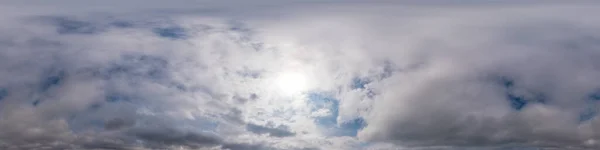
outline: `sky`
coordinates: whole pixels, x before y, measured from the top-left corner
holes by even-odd
[[[600,1],[550,1],[400,0],[321,0],[226,0],[220,1],[198,0],[117,0],[95,1],[65,0],[1,0],[0,8],[0,149],[13,150],[39,149],[56,150],[60,149],[141,150],[166,149],[189,150],[551,150],[587,150],[600,149],[600,67]]]

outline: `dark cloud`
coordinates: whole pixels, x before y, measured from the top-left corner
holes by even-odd
[[[272,150],[273,148],[262,146],[264,145],[258,144],[246,144],[242,143],[240,144],[227,144],[222,146],[223,149],[228,150]]]
[[[37,17],[33,20],[40,20],[44,23],[48,23],[56,27],[56,33],[63,35],[90,35],[97,34],[108,31],[112,28],[130,28],[135,26],[135,23],[127,21],[121,20],[116,19],[112,17],[97,17],[102,19],[94,20],[86,20],[82,18],[75,17],[69,16],[44,16],[42,17]]]
[[[201,147],[205,147],[216,146],[224,142],[218,136],[207,133],[186,132],[178,131],[174,129],[166,128],[150,128],[146,129],[133,129],[128,133],[146,142],[145,145],[149,147],[154,149],[165,148],[172,146],[184,146],[196,149]]]
[[[51,20],[57,27],[57,28],[56,32],[60,34],[95,34],[101,32],[106,29],[101,27],[95,26],[95,24],[88,22],[77,20],[72,19],[64,17],[55,17],[57,18],[52,18]]]
[[[122,128],[127,127],[134,125],[135,122],[133,120],[129,120],[118,118],[113,118],[115,119],[111,119],[105,122],[104,127],[107,130],[114,130]]]
[[[293,136],[296,134],[294,133],[289,131],[284,127],[280,126],[276,128],[262,126],[254,124],[247,124],[246,127],[247,130],[254,133],[259,134],[268,134],[271,136],[280,137],[284,137]]]

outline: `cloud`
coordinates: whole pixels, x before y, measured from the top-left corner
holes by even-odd
[[[133,130],[131,134],[138,138],[138,139],[142,140],[146,142],[145,144],[150,145],[149,147],[154,149],[159,148],[166,148],[162,146],[186,146],[194,149],[205,146],[209,146],[219,144],[221,143],[221,139],[209,135],[205,135],[198,133],[189,132],[183,133],[175,131],[171,129],[165,128],[167,129],[156,128],[158,129],[146,130],[145,129],[139,130]]]
[[[281,137],[293,136],[296,134],[289,131],[288,131],[284,128],[279,127],[277,128],[266,127],[258,125],[252,124],[248,124],[247,126],[246,124],[246,129],[250,131],[251,132],[258,134],[269,134],[270,136]]]
[[[313,149],[598,149],[598,132],[598,74],[599,37],[595,3],[522,2],[419,2],[413,1],[391,2],[332,1],[320,2],[276,1],[264,0],[245,6],[231,5],[233,1],[215,2],[198,1],[202,7],[177,1],[171,2],[147,1],[142,7],[137,1],[125,2],[117,7],[103,7],[109,2],[101,2],[91,11],[79,2],[63,0],[64,5],[7,1],[3,21],[0,25],[0,126],[0,149]],[[54,6],[61,9],[47,9]]]
[[[577,147],[597,147],[593,144],[596,134],[583,134],[594,130],[584,126],[594,126],[593,122],[580,122],[576,119],[587,106],[588,95],[597,85],[587,78],[598,74],[594,69],[582,66],[596,64],[583,55],[596,55],[595,46],[584,44],[579,39],[583,37],[593,38],[595,33],[571,32],[575,30],[587,30],[588,28],[576,21],[565,19],[552,19],[552,24],[544,20],[545,16],[533,14],[550,10],[523,9],[514,14],[536,16],[526,22],[517,19],[521,18],[502,11],[491,11],[488,15],[505,17],[501,19],[485,19],[485,16],[474,15],[462,20],[455,18],[451,21],[446,21],[450,16],[442,15],[443,23],[433,24],[416,32],[434,32],[423,45],[414,49],[415,53],[426,53],[427,60],[424,66],[416,70],[396,72],[388,78],[381,80],[381,85],[372,84],[383,94],[373,100],[373,109],[367,119],[368,125],[358,136],[377,141],[391,141],[400,145],[428,146],[433,145],[473,146],[506,145],[533,145],[543,147],[562,147],[566,145]],[[579,41],[577,45],[586,45],[584,50],[564,45],[573,41]],[[395,59],[393,63],[404,63],[407,61]],[[473,29],[481,29],[483,32],[474,32]],[[457,25],[448,23],[462,23]]]

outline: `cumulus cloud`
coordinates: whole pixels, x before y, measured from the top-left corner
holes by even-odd
[[[110,2],[98,2],[94,7],[70,0],[61,0],[56,3],[3,1],[0,32],[0,149],[228,149],[235,150],[258,149],[575,149],[598,149],[600,137],[598,116],[600,95],[600,82],[596,82],[600,52],[599,20],[595,15],[599,6],[594,2],[499,2],[373,1],[260,1],[233,5],[235,1],[212,2],[204,1],[189,2],[177,1],[171,2],[151,1],[141,4],[134,0],[117,7],[107,7]]]

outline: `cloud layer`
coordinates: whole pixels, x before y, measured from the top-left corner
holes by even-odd
[[[600,82],[595,81],[600,74],[600,20],[595,15],[599,6],[595,3],[545,3],[413,2],[338,2],[274,2],[266,1],[246,6],[233,6],[231,2],[212,3],[199,1],[203,8],[178,1],[166,5],[154,0],[136,10],[135,4],[125,3],[118,7],[84,6],[65,0],[63,5],[6,1],[0,32],[0,149],[228,149],[235,150],[258,149],[399,149],[600,149],[600,128],[598,116],[600,97]],[[24,8],[40,8],[32,11],[16,11]],[[63,9],[52,10],[50,6]]]

